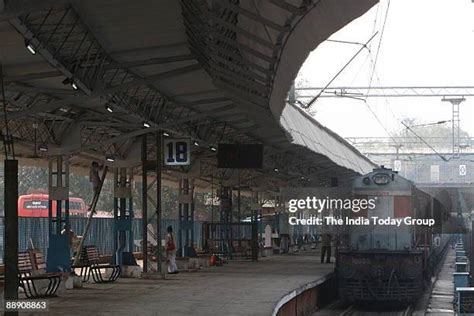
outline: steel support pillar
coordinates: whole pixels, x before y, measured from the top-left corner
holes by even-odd
[[[186,178],[180,179],[179,188],[178,206],[179,214],[178,250],[178,253],[183,257],[195,257],[196,253],[194,249],[194,180]]]
[[[67,233],[61,234],[66,225],[69,225],[69,156],[53,156],[49,158],[48,171],[48,189],[49,195],[48,220],[49,242],[47,256],[47,272],[70,271],[71,267],[71,253],[69,236]]]
[[[4,234],[5,242],[4,262],[5,264],[5,279],[4,300],[14,300],[18,299],[18,286],[19,282],[18,277],[18,212],[17,208],[18,194],[18,160],[4,160],[4,211],[5,219],[4,223],[5,235]],[[12,315],[17,313],[7,313],[7,315]]]
[[[255,236],[256,240],[255,239],[256,246],[257,256],[258,254],[259,246],[264,235],[263,219],[262,212],[262,207],[263,193],[259,194],[258,190],[257,192],[252,192],[252,214],[256,232]]]
[[[143,135],[142,140],[142,229],[143,233],[142,238],[143,268],[143,272],[147,274],[153,260],[157,262],[155,271],[162,274],[162,268],[161,264],[162,260],[162,231],[161,222],[162,218],[161,201],[161,185],[162,159],[162,134],[159,130],[155,136],[154,150],[149,150],[148,145],[148,141],[151,135]],[[155,250],[151,253],[147,252],[150,248]],[[150,183],[147,181],[151,179]]]
[[[459,112],[460,102],[452,102],[452,126],[453,150],[453,154],[455,158],[459,158],[460,154],[460,114]]]
[[[241,206],[241,185],[240,170],[238,170],[239,174],[238,175],[238,179],[237,198],[237,222],[240,223],[242,219]],[[238,245],[240,249],[242,245],[240,238],[241,238],[241,227],[239,224],[237,231],[237,233],[239,240]]]
[[[251,255],[252,261],[258,261],[259,243],[258,223],[259,219],[259,213],[257,210],[253,210],[251,218],[252,218],[252,230],[251,235],[252,233],[251,244]]]
[[[114,247],[114,255],[113,262],[118,265],[136,265],[136,262],[133,256],[133,251],[134,241],[132,227],[133,219],[134,215],[133,210],[133,201],[131,189],[133,178],[133,168],[116,168],[114,174]]]
[[[220,208],[220,222],[223,223],[231,223],[232,221],[232,188],[230,187],[221,185],[220,188],[219,192]]]
[[[232,223],[232,188],[221,184],[219,190],[220,212],[220,224],[228,224]],[[229,259],[231,256],[233,247],[232,242],[232,230],[230,225],[221,225],[221,238],[223,242],[221,244],[221,251],[224,253],[229,255]]]
[[[471,211],[470,215],[470,229],[466,230],[467,234],[468,234],[465,239],[469,242],[469,262],[474,262],[474,211]],[[470,282],[470,286],[474,286],[474,269],[470,267],[469,275],[470,273],[470,279],[469,277]],[[464,246],[465,248],[466,246],[463,240]]]
[[[255,211],[256,211],[257,217],[257,227],[259,239],[263,232],[262,211],[261,201],[261,197],[259,194],[259,192],[253,192],[252,196],[253,204],[252,210]]]
[[[463,97],[460,98],[443,98],[442,101],[446,101],[451,103],[452,107],[452,144],[453,158],[460,158],[460,104],[466,99]]]
[[[143,269],[143,273],[148,273],[148,215],[147,186],[148,186],[146,166],[147,156],[147,146],[146,135],[142,137],[142,146],[141,150],[142,166],[142,223],[142,247]]]

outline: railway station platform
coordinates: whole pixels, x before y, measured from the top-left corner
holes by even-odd
[[[276,309],[307,288],[328,280],[334,269],[333,264],[321,264],[318,252],[267,257],[261,258],[258,262],[232,261],[221,267],[212,267],[193,272],[184,272],[174,275],[166,275],[165,279],[141,279],[121,278],[118,282],[107,284],[86,284],[80,289],[68,290],[49,300],[50,306],[49,313],[59,315],[118,315],[264,315],[272,315]]]
[[[455,250],[450,248],[446,256],[437,279],[434,284],[426,310],[425,315],[455,315],[453,304],[454,300],[454,285],[453,274],[455,271],[455,265],[456,257]]]

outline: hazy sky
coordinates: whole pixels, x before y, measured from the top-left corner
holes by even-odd
[[[450,86],[455,85],[474,86],[474,3],[470,0],[391,0],[373,79],[372,86]],[[451,119],[451,104],[436,97],[429,98],[369,98],[367,105],[361,101],[345,98],[321,98],[313,105],[316,119],[342,136],[387,136],[386,129],[392,134],[404,127],[399,123],[404,117],[416,118],[421,124]],[[365,42],[377,31],[379,32],[370,45],[370,52],[364,49],[353,62],[334,82],[331,86],[368,86],[370,79],[379,41],[388,1],[381,0],[380,4],[371,9],[368,13],[333,35],[331,39],[348,41]],[[361,46],[324,41],[316,50],[312,52],[300,71],[297,81],[303,79],[313,86],[325,86]],[[474,97],[468,97],[461,105],[461,127],[474,137]],[[368,108],[369,105],[382,123],[381,125]]]

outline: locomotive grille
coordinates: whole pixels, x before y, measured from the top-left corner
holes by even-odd
[[[422,294],[423,290],[422,280],[399,280],[389,285],[389,282],[385,281],[375,281],[350,279],[346,279],[342,285],[341,288],[345,297],[352,301],[392,301],[411,302]]]

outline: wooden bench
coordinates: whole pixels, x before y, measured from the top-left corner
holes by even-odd
[[[120,277],[121,273],[121,268],[117,265],[104,263],[100,263],[98,248],[95,246],[84,246],[81,252],[81,261],[79,265],[74,267],[74,269],[80,269],[80,276],[82,276],[84,282],[89,282],[91,274],[95,283],[108,283],[116,281]],[[111,270],[110,275],[106,277],[101,273],[103,269],[107,270]]]
[[[55,296],[61,281],[61,273],[46,273],[45,268],[42,264],[34,268],[30,257],[30,253],[26,252],[19,252],[18,257],[19,286],[23,289],[27,298],[39,298]],[[47,280],[48,284],[43,291],[38,291],[37,287],[40,280]]]
[[[45,257],[42,252],[41,252],[37,250],[29,250],[28,253],[30,254],[30,258],[34,272],[38,272],[41,273],[46,271],[46,262]]]

